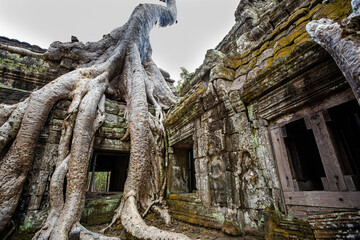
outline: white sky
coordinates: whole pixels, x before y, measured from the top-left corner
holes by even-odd
[[[127,20],[135,6],[141,3],[155,3],[164,4],[157,0],[63,0],[59,1],[51,0],[0,0],[0,36],[16,39],[46,48],[54,41],[70,41],[72,35],[76,36],[81,42],[97,41],[113,29],[124,24]],[[173,79],[179,80],[179,68],[183,66],[191,72],[201,65],[207,50],[215,47],[231,29],[235,22],[234,11],[241,0],[177,0],[178,14],[178,24],[165,28],[155,27],[151,34],[151,42],[153,50],[153,58],[157,65],[170,73]]]

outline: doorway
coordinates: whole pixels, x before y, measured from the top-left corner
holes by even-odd
[[[130,155],[127,153],[118,154],[112,153],[94,153],[90,166],[88,176],[88,192],[123,192],[125,183],[127,176],[129,163],[129,159]]]

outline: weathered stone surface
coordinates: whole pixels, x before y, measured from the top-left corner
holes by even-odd
[[[202,203],[194,194],[170,194],[167,201],[169,205],[170,209],[170,213],[172,217],[179,220],[191,223],[192,224],[218,229],[222,229],[224,221],[224,217],[221,212],[220,212],[205,208]]]
[[[119,205],[123,194],[103,195],[99,194],[92,197],[87,197],[84,209],[81,218],[80,222],[86,226],[96,225],[100,225],[102,224],[111,222],[114,212]]]
[[[224,211],[225,217],[224,232],[232,233],[265,234],[265,225],[269,223],[270,209],[285,211],[287,206],[283,200],[269,129],[274,120],[329,96],[347,90],[348,86],[327,53],[314,43],[306,30],[306,24],[313,19],[318,19],[326,15],[338,22],[349,14],[349,2],[340,0],[328,2],[288,0],[289,1],[241,1],[236,13],[237,23],[216,49],[226,54],[231,64],[218,61],[210,67],[209,78],[204,77],[209,69],[203,65],[197,74],[203,76],[201,86],[203,91],[195,97],[194,92],[200,89],[199,78],[194,78],[182,102],[200,100],[191,119],[185,114],[181,124],[185,126],[187,122],[195,122],[193,126],[195,166],[198,195],[205,207]],[[291,219],[278,219],[274,229],[269,232],[272,238],[287,236],[296,236],[300,238],[313,238],[308,224]],[[167,121],[169,129],[174,129],[173,133],[181,131],[182,127],[177,125],[172,121]],[[179,105],[170,112],[170,117],[182,111],[183,106]],[[226,68],[235,71],[234,77],[227,77]],[[212,57],[203,62],[214,62]]]
[[[266,229],[266,239],[315,239],[311,228],[309,223],[305,221],[292,218],[293,217],[286,217],[280,216],[274,212],[269,211],[266,215],[267,220]]]
[[[235,76],[235,71],[233,70],[220,65],[216,65],[211,71],[210,74],[210,81],[212,80],[219,79],[223,79],[233,81]]]
[[[308,220],[314,233],[316,239],[331,239],[352,238],[356,239],[358,237],[360,226],[360,212],[358,211],[356,212],[332,213],[328,214],[309,216]]]

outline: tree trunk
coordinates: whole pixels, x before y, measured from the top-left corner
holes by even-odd
[[[151,4],[141,4],[136,7],[127,23],[123,26],[116,29],[97,43],[53,43],[45,54],[30,54],[31,56],[54,60],[58,60],[64,57],[70,58],[79,64],[77,69],[62,76],[32,94],[29,100],[15,107],[2,107],[0,113],[5,122],[0,130],[0,136],[6,136],[1,131],[12,132],[3,142],[8,142],[16,136],[15,140],[1,161],[0,172],[0,231],[4,230],[6,225],[10,220],[18,203],[23,185],[33,161],[35,146],[41,130],[54,104],[61,99],[71,99],[72,101],[67,112],[58,149],[58,159],[50,186],[50,211],[42,228],[33,239],[67,239],[71,230],[79,230],[83,239],[113,239],[90,232],[78,224],[83,208],[86,189],[87,171],[95,133],[104,120],[104,107],[105,95],[116,100],[125,100],[127,104],[128,133],[131,141],[130,162],[129,171],[124,190],[124,198],[115,218],[121,217],[121,221],[127,232],[138,238],[147,239],[189,239],[181,234],[169,233],[146,225],[139,214],[138,205],[149,209],[153,203],[163,203],[165,178],[162,172],[164,143],[163,110],[177,101],[151,56],[152,51],[149,40],[149,32],[156,23],[163,27],[173,24],[176,20],[176,0],[162,0],[167,6]],[[155,106],[155,116],[148,112],[148,104]],[[9,129],[8,124],[15,119],[22,124],[15,124]],[[66,178],[66,198],[63,200],[63,187]],[[167,221],[169,217],[165,211],[161,211]],[[10,112],[18,113],[16,118]],[[0,147],[3,141],[0,137]]]

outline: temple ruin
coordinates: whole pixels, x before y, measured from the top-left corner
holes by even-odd
[[[217,46],[207,52],[204,61],[189,81],[183,83],[177,94],[180,100],[167,111],[164,122],[166,132],[165,167],[162,171],[167,177],[166,190],[166,201],[171,217],[187,223],[221,231],[231,236],[250,236],[261,239],[327,239],[360,238],[360,67],[360,18],[357,1],[343,0],[324,1],[316,0],[241,0],[235,12],[236,24]],[[86,226],[109,223],[121,200],[129,165],[130,142],[122,140],[126,132],[125,102],[105,99],[105,121],[96,134],[88,171],[88,189],[81,221]],[[11,224],[16,227],[9,239],[31,239],[46,217],[49,206],[49,182],[54,171],[61,129],[70,101],[61,100],[53,108],[42,130],[36,146],[35,159],[25,185]],[[43,53],[47,50],[18,41],[0,37],[0,104],[16,104],[59,76],[76,68],[76,61],[68,57],[53,61],[39,59],[26,52]],[[161,71],[166,81],[173,89],[173,82],[165,71]],[[149,111],[154,112],[153,106],[149,106]],[[336,28],[339,34],[333,35]],[[6,120],[0,119],[1,125]],[[27,50],[21,52],[13,49]]]

